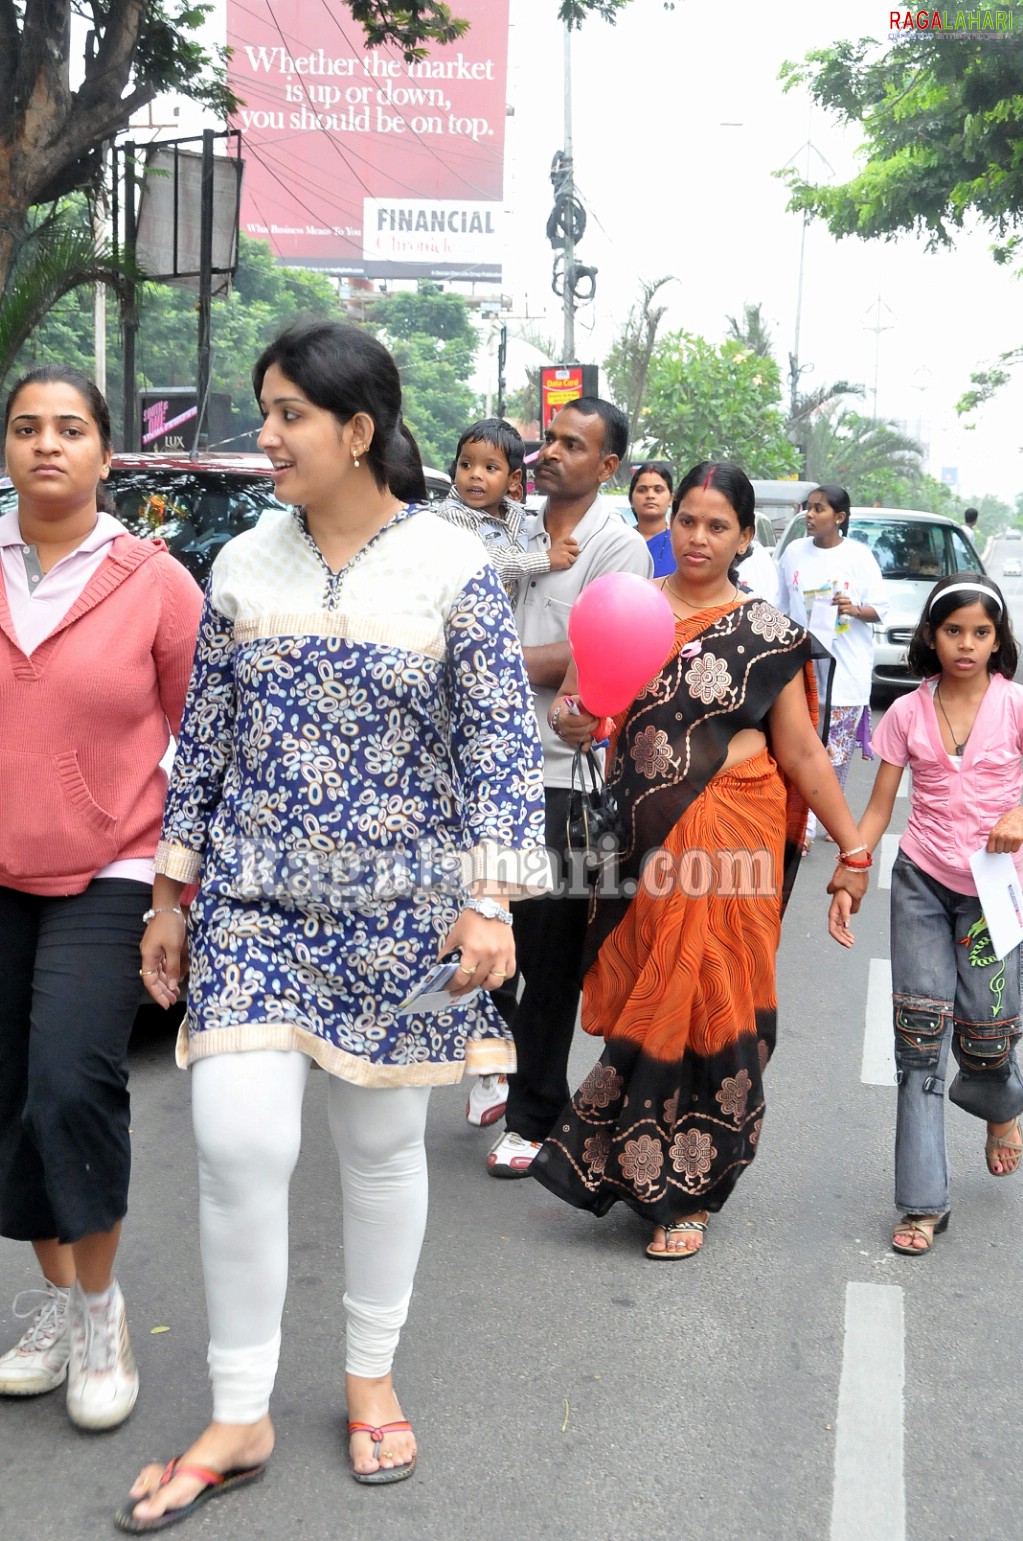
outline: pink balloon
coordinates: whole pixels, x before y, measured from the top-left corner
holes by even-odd
[[[632,703],[639,691],[663,666],[674,643],[674,614],[665,596],[636,574],[610,572],[587,585],[571,608],[567,632],[578,672],[580,702],[588,712],[599,717],[616,715]]]

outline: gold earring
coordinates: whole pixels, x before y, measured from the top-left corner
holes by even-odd
[[[353,448],[353,464],[355,468],[358,468],[360,464],[359,456],[359,452]]]

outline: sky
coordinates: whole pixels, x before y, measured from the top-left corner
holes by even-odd
[[[844,0],[843,6],[770,6],[739,0],[723,7],[682,0],[669,12],[657,0],[635,0],[615,26],[591,19],[572,39],[573,133],[577,185],[590,215],[578,260],[599,268],[595,303],[577,319],[577,352],[595,362],[602,358],[642,281],[671,274],[677,281],[661,291],[669,310],[663,324],[718,340],[746,302],[761,302],[784,374],[795,334],[802,217],[786,211],[787,189],[772,173],[792,160],[805,167],[809,142],[811,176],[844,181],[856,167],[857,136],[814,109],[802,91],[784,93],[777,77],[782,62],[844,38],[887,36],[889,7],[878,0]],[[930,255],[915,237],[885,242],[834,239],[818,221],[806,231],[799,351],[804,389],[842,377],[867,387],[863,410],[872,410],[876,369],[878,414],[899,419],[929,446],[929,470],[957,467],[963,495],[991,492],[1011,501],[1023,488],[1023,373],[965,431],[953,408],[972,371],[1023,336],[1023,283],[992,262],[989,235],[977,228],[959,238],[953,251]],[[519,239],[510,243],[504,287],[521,309],[549,311],[547,331],[561,337],[559,302],[550,291],[551,251],[542,240],[549,203],[548,162],[563,140],[562,38],[553,0],[513,0],[508,98],[517,110],[508,121],[506,197]]]
[[[845,180],[856,168],[857,135],[811,107],[804,92],[784,93],[777,76],[782,63],[842,38],[887,37],[889,8],[882,0],[844,0],[842,6],[788,7],[736,0],[725,6],[679,0],[671,11],[658,0],[633,0],[615,25],[590,18],[571,41],[575,182],[590,217],[577,259],[598,269],[596,300],[576,318],[576,349],[579,360],[600,363],[645,280],[672,276],[660,295],[668,308],[663,329],[685,329],[719,341],[746,302],[762,304],[786,383],[798,312],[803,389],[841,377],[865,385],[860,410],[877,412],[898,420],[927,446],[927,467],[935,477],[954,467],[963,497],[993,493],[1011,502],[1023,488],[1023,373],[966,427],[953,410],[973,371],[1023,337],[1023,286],[990,257],[991,235],[977,228],[959,235],[954,250],[928,254],[922,240],[904,236],[890,242],[836,241],[818,221],[806,228],[801,303],[798,298],[802,217],[786,211],[787,189],[773,173],[793,160],[823,178]],[[544,231],[551,205],[550,162],[564,143],[563,33],[555,0],[511,0],[505,186],[508,235],[502,290],[510,301],[508,387],[515,388],[538,355],[515,335],[522,329],[561,339],[561,302],[551,291],[552,252]],[[484,350],[477,386],[492,389],[497,368]]]

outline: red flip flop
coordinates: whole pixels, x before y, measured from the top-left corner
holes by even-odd
[[[412,1426],[406,1419],[377,1426],[362,1421],[349,1421],[348,1426],[349,1435],[359,1432],[368,1433],[373,1443],[372,1458],[380,1460],[380,1452],[386,1433],[412,1433]],[[413,1475],[416,1464],[416,1455],[410,1461],[391,1468],[379,1467],[377,1471],[370,1473],[360,1473],[352,1470],[353,1479],[364,1485],[381,1485],[407,1479]]]
[[[154,1495],[133,1499],[130,1506],[117,1511],[113,1521],[121,1531],[132,1534],[144,1534],[165,1529],[187,1518],[213,1497],[260,1478],[266,1471],[268,1463],[264,1462],[254,1467],[233,1469],[225,1473],[218,1473],[199,1465],[183,1464],[180,1455],[167,1463],[159,1482],[160,1488],[166,1485],[177,1475],[187,1475],[203,1482],[204,1486],[191,1502],[165,1512],[152,1520],[139,1520],[135,1513],[137,1506]]]

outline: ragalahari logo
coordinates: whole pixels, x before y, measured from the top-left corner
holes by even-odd
[[[939,35],[961,37],[976,37],[1006,35],[1014,30],[1014,13],[1012,9],[940,10],[892,10],[889,14],[890,37],[903,36],[914,33],[928,33]]]

